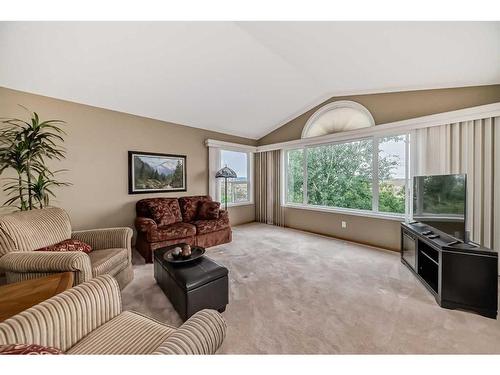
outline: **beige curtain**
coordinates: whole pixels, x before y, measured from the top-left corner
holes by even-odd
[[[255,177],[256,217],[256,221],[279,226],[284,226],[284,210],[281,204],[280,194],[281,190],[281,150],[276,150],[272,151],[255,153]]]
[[[500,117],[496,117],[450,124],[416,130],[412,141],[415,175],[467,173],[467,229],[470,233],[471,240],[486,247],[496,249],[500,248]]]

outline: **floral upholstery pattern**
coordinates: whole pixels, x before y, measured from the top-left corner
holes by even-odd
[[[179,222],[181,223],[175,223],[167,226],[161,227],[157,227],[156,230],[152,230],[147,233],[147,240],[150,242],[155,242],[182,238],[194,236],[196,235],[196,227],[189,223]]]
[[[170,205],[168,201],[164,200],[158,201],[148,201],[147,204],[152,218],[158,226],[166,226],[173,223],[177,222],[177,219],[170,209]]]
[[[196,220],[211,220],[218,219],[219,217],[220,202],[206,201],[200,203]]]
[[[197,220],[191,223],[196,226],[197,234],[205,234],[215,232],[229,227],[229,219],[227,211],[219,210],[219,218],[214,220]]]
[[[207,201],[212,201],[211,197],[206,195],[207,196],[195,196],[183,197],[179,198],[179,202],[180,208],[184,222],[190,222],[196,220],[200,203]]]
[[[41,248],[34,251],[48,251],[57,252],[76,251],[80,251],[88,254],[92,251],[92,247],[88,244],[82,241],[74,239],[68,239],[53,245]]]
[[[230,227],[214,232],[203,234],[199,234],[195,237],[196,241],[195,245],[205,248],[207,248],[221,244],[230,243],[232,240],[232,235],[231,228]]]
[[[147,232],[151,230],[156,230],[157,226],[156,222],[152,219],[143,217],[137,217],[135,220],[135,226],[139,233],[140,232]]]
[[[138,217],[142,217],[154,219],[150,210],[150,205],[166,205],[175,219],[175,222],[183,222],[182,217],[179,205],[178,198],[149,198],[140,200],[136,204],[136,212]]]
[[[60,349],[38,345],[32,344],[12,344],[8,345],[0,345],[0,355],[55,355],[64,354]]]
[[[231,242],[232,236],[228,213],[219,209],[220,204],[212,201],[210,195],[175,198],[158,198],[142,199],[136,203],[137,216],[135,220],[135,226],[137,230],[137,236],[135,246],[136,250],[142,255],[147,263],[151,263],[154,250],[163,247],[183,242],[204,247],[209,247],[225,243]],[[159,224],[153,219],[151,207],[167,206],[177,222],[167,225]],[[210,202],[204,208],[200,207],[206,202]],[[212,216],[216,219],[207,219]]]

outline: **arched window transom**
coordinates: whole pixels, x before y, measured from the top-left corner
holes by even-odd
[[[370,112],[365,107],[358,103],[351,101],[335,101],[324,106],[317,110],[309,119],[303,129],[301,138],[315,137],[334,133],[374,126],[375,122]]]

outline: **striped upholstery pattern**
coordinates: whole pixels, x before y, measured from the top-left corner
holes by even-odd
[[[202,310],[191,317],[178,329],[160,346],[155,350],[153,354],[214,354],[218,349],[224,340],[226,331],[226,325],[221,315],[213,310]]]
[[[132,264],[128,264],[127,267],[118,273],[113,275],[109,272],[108,274],[112,275],[118,283],[120,287],[120,289],[122,289],[132,281],[134,277],[133,269]]]
[[[7,271],[6,278],[8,283],[20,281],[45,276],[49,274],[68,271],[74,272],[74,286],[88,280],[92,277],[92,272],[90,260],[87,254],[80,252],[38,252],[28,251],[26,252],[12,252],[7,254],[0,258],[0,268]]]
[[[12,251],[16,251],[16,244],[15,244],[13,239],[6,233],[2,227],[1,223],[0,226],[0,258],[7,253]]]
[[[115,228],[88,230],[72,232],[69,217],[63,209],[52,207],[42,209],[13,213],[0,216],[0,272],[5,271],[7,282],[16,282],[44,276],[57,272],[74,271],[74,285],[78,285],[94,276],[105,274],[116,276],[122,288],[134,277],[131,268],[132,257],[131,248],[132,228]],[[94,251],[89,256],[80,252],[33,252],[36,250],[71,238],[90,244]]]
[[[134,312],[126,311],[116,317],[106,324],[98,328],[79,342],[68,351],[68,354],[150,354],[164,342],[166,338],[174,332],[175,328],[169,326]]]
[[[133,233],[132,229],[127,227],[120,227],[122,228],[117,228],[95,229],[91,230],[75,231],[71,234],[71,238],[82,241],[90,245],[93,250],[98,250],[114,248],[123,248],[127,249],[127,256],[131,262],[131,241]]]
[[[104,274],[109,274],[113,276],[122,270],[127,267],[128,263],[127,250],[123,248],[118,248],[116,249],[106,249],[92,252],[88,255],[91,261],[92,273],[94,277]]]
[[[121,313],[121,296],[118,284],[111,276],[104,275],[61,293],[6,320],[0,324],[0,344],[34,344],[54,347],[67,351],[86,336]]]
[[[102,275],[57,295],[14,316],[0,323],[0,345],[15,344],[33,344],[54,347],[70,354],[215,354],[225,338],[226,326],[220,314],[213,310],[203,310],[195,314],[177,329],[135,312],[122,312],[121,296],[118,284],[114,278],[108,275]]]
[[[60,208],[52,207],[30,211],[16,212],[0,216],[0,257],[12,251],[31,251],[58,243],[64,240],[71,238],[71,226],[69,218],[66,212]]]

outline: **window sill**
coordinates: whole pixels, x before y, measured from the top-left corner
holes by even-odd
[[[245,206],[254,205],[254,202],[241,202],[237,203],[228,203],[227,206],[228,208],[235,207]],[[222,204],[221,202],[221,208],[225,207],[224,206],[223,202]]]
[[[395,214],[375,212],[350,209],[335,208],[322,206],[303,205],[286,203],[282,207],[289,208],[316,211],[333,213],[345,215],[361,216],[366,217],[398,221],[405,221],[405,214]]]

